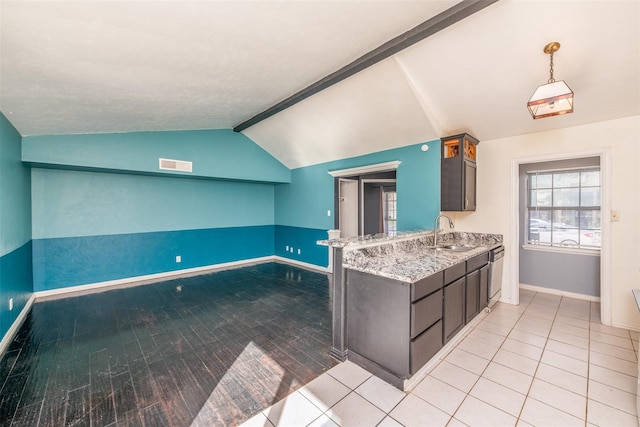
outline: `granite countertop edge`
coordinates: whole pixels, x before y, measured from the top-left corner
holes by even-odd
[[[404,282],[414,283],[454,265],[467,260],[502,245],[503,240],[502,235],[493,234],[473,233],[455,231],[438,235],[438,244],[452,244],[473,246],[470,250],[459,252],[447,250],[437,250],[433,248],[433,232],[419,233],[411,239],[392,239],[380,240],[377,245],[371,244],[363,246],[345,247],[343,255],[343,268],[375,275]]]

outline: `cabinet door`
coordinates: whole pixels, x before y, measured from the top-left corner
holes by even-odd
[[[444,287],[443,308],[443,337],[444,343],[448,342],[450,338],[454,336],[464,325],[465,321],[465,277],[463,277]]]
[[[472,320],[479,311],[479,269],[471,273],[467,274],[466,279],[466,309],[465,324]]]
[[[468,211],[476,211],[476,165],[474,162],[466,161],[464,163],[464,191],[463,210]]]
[[[409,376],[410,318],[410,288],[409,284],[352,270],[346,270],[347,332],[347,345],[348,351],[352,351],[401,376]]]
[[[480,310],[481,310],[488,306],[488,265],[483,267],[479,271],[479,298]]]
[[[463,202],[465,190],[464,189],[464,171],[462,165],[462,161],[458,158],[451,159],[443,159],[441,165],[441,211],[463,211],[464,207]]]

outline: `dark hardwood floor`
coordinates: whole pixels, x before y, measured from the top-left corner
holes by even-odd
[[[269,263],[136,287],[36,303],[0,362],[0,426],[235,426],[313,379],[337,363],[328,355],[331,343],[331,325],[329,281],[327,276],[283,264]]]

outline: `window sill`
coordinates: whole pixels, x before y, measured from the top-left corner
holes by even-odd
[[[580,248],[567,246],[565,247],[553,246],[530,244],[524,244],[521,249],[529,250],[538,251],[559,253],[564,254],[572,254],[590,256],[600,256],[600,252],[601,252],[599,248]]]

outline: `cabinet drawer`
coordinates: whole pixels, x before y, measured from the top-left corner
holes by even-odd
[[[482,254],[481,254],[474,257],[466,261],[467,267],[467,272],[470,272],[478,269],[483,266],[487,264],[489,260],[489,253],[487,252]]]
[[[411,300],[415,301],[437,290],[442,288],[443,284],[443,277],[444,273],[441,271],[425,278],[417,282],[412,285],[411,296]]]
[[[463,277],[466,273],[465,261],[448,268],[444,272],[444,285],[450,284],[461,277]]]
[[[421,335],[411,341],[410,358],[410,369],[411,375],[415,373],[439,351],[442,347],[442,321],[438,321]]]
[[[421,333],[435,322],[442,318],[442,311],[443,291],[441,289],[411,305],[411,338],[415,337]]]

